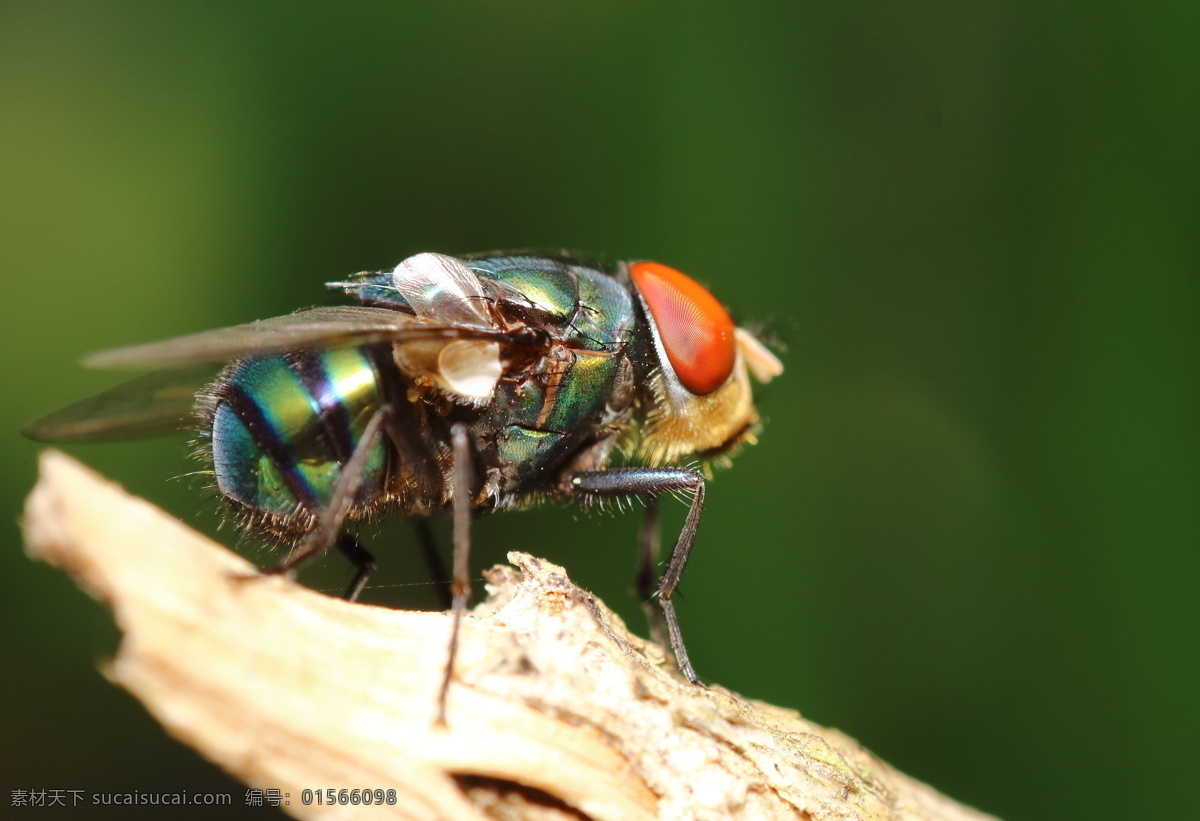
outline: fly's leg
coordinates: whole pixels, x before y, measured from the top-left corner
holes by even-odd
[[[339,537],[343,523],[364,481],[368,457],[379,439],[387,416],[386,408],[380,408],[371,417],[353,453],[338,475],[329,504],[319,512],[316,523],[295,550],[279,563],[264,570],[264,574],[281,574],[289,572],[311,558],[322,554],[336,544],[355,564],[358,571],[346,593],[346,598],[351,601],[358,595],[374,565],[370,554],[361,548],[341,544]]]
[[[446,701],[457,655],[460,626],[470,592],[470,566],[469,561],[471,509],[471,448],[466,426],[456,423],[451,429],[453,501],[453,575],[451,588],[453,596],[453,622],[446,666],[438,700],[438,723],[444,726],[446,722]]]
[[[663,647],[667,646],[661,609],[653,601],[655,590],[658,580],[657,568],[659,556],[661,528],[657,496],[650,496],[646,501],[646,510],[639,532],[638,542],[639,546],[635,581],[637,594],[642,603],[646,614],[651,640]]]
[[[692,501],[682,529],[654,594],[666,623],[670,644],[681,672],[692,684],[701,684],[691,665],[683,642],[675,609],[671,598],[677,588],[693,545],[704,503],[705,485],[703,476],[695,471],[677,468],[628,468],[603,471],[592,471],[576,473],[571,477],[569,485],[571,492],[584,496],[656,496],[664,492],[683,491],[691,494]]]
[[[427,519],[411,519],[418,543],[431,580],[435,584],[440,609],[444,611],[450,609],[452,605],[452,593],[449,585],[450,577],[443,561],[431,528]]]
[[[389,414],[385,423],[385,430],[395,451],[396,461],[412,474],[419,499],[430,502],[440,501],[441,485],[441,474],[434,469],[436,462],[433,453],[418,432],[422,427],[414,406],[407,398],[405,385],[399,380],[383,379],[378,382],[382,406],[389,408]],[[363,352],[372,363],[377,373],[385,373],[394,368],[391,344],[363,347]]]
[[[348,533],[344,533],[336,539],[336,547],[356,567],[356,573],[342,597],[350,603],[356,600],[364,587],[369,576],[376,568],[373,555],[363,547],[356,537]]]

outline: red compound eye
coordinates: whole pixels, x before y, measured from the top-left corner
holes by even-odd
[[[725,383],[732,371],[736,356],[735,327],[725,308],[705,289],[688,276],[670,267],[654,262],[638,262],[630,265],[630,274],[653,316],[662,344],[680,382],[691,392],[698,395],[711,392]]]

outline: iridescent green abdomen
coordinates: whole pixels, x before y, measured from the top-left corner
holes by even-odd
[[[251,509],[285,517],[302,511],[316,512],[328,506],[340,469],[349,460],[371,416],[380,405],[378,377],[366,353],[356,347],[250,357],[235,363],[224,373],[215,392],[212,422],[212,452],[218,487],[224,496]],[[381,491],[387,452],[381,440],[370,454],[360,499],[369,499]]]

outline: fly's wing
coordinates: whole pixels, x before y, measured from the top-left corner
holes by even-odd
[[[410,329],[413,319],[389,310],[361,308],[319,308],[282,317],[91,354],[83,359],[86,366],[99,368],[160,367],[165,369],[141,376],[56,411],[29,424],[22,432],[33,440],[98,442],[161,435],[185,428],[192,417],[195,393],[211,378],[218,367],[236,356],[321,345],[366,343],[390,338]]]
[[[163,368],[45,416],[23,429],[25,435],[38,440],[105,441],[162,435],[186,427],[192,417],[195,394],[222,364],[239,357],[301,349],[391,343],[440,341],[439,349],[457,343],[491,343],[498,363],[498,347],[507,336],[496,329],[444,322],[435,324],[392,308],[352,306],[317,308],[271,319],[90,354],[83,363],[92,368]],[[473,369],[460,367],[455,373],[460,381],[474,375]],[[455,299],[429,292],[429,301]]]
[[[199,363],[222,363],[241,356],[313,348],[359,345],[429,338],[456,339],[498,339],[504,336],[497,331],[451,323],[432,324],[393,309],[361,306],[315,308],[285,316],[148,343],[98,352],[84,357],[83,365],[94,368],[182,367]]]
[[[493,322],[488,311],[488,303],[478,277],[461,261],[448,256],[432,253],[423,253],[408,258],[399,264],[393,272],[393,283],[419,317],[428,321],[485,327],[491,327]]]
[[[144,438],[168,434],[187,428],[191,422],[196,394],[213,376],[214,366],[208,366],[158,371],[122,383],[104,392],[62,408],[35,421],[21,430],[25,436],[40,441],[100,442]]]

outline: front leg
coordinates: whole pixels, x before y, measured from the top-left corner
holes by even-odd
[[[636,590],[646,615],[651,640],[664,647],[668,644],[661,610],[653,600],[659,580],[658,571],[660,540],[660,516],[657,496],[650,496],[645,500],[646,508],[638,538],[638,554],[635,580]]]
[[[704,478],[699,472],[678,468],[624,468],[602,471],[587,471],[573,474],[568,485],[572,494],[582,496],[647,496],[656,497],[663,492],[682,491],[691,493],[692,501],[686,518],[654,597],[660,606],[666,624],[671,646],[681,672],[693,685],[701,683],[690,663],[682,638],[675,609],[671,597],[677,588],[693,544],[703,507],[705,492]]]

